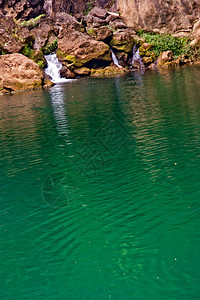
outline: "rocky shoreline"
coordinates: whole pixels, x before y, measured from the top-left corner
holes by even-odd
[[[196,22],[190,31],[186,30],[179,31],[172,34],[162,33],[156,30],[150,31],[138,29],[138,27],[128,27],[121,17],[119,13],[109,11],[99,7],[94,7],[87,15],[76,18],[64,12],[58,13],[53,16],[49,16],[45,14],[40,15],[33,19],[27,20],[17,20],[8,15],[0,14],[0,94],[11,93],[17,91],[44,87],[52,85],[51,80],[45,74],[44,70],[47,65],[45,55],[57,52],[57,56],[63,67],[60,72],[61,76],[65,78],[78,78],[84,76],[109,76],[115,74],[122,74],[142,68],[140,62],[133,58],[134,51],[140,55],[143,68],[148,69],[167,68],[180,65],[198,63],[200,59],[200,21]],[[113,62],[113,52],[120,66],[116,66]]]

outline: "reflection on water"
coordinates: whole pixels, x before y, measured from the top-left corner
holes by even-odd
[[[0,97],[0,163],[1,167],[0,182],[0,246],[1,250],[0,267],[1,286],[0,293],[2,299],[143,299],[198,299],[200,294],[199,283],[199,220],[200,112],[200,89],[199,68],[191,67],[165,73],[149,73],[102,79],[96,78],[87,78],[55,86],[49,90],[28,92]]]

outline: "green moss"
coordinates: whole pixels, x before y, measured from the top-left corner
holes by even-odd
[[[42,70],[46,65],[46,62],[43,52],[39,50],[33,50],[33,52],[32,52],[30,57],[29,58],[36,62]]]
[[[133,52],[132,51],[134,43],[133,39],[131,42],[126,41],[128,42],[121,42],[120,40],[116,39],[113,37],[110,43],[111,47],[112,47],[118,50],[123,51],[127,53]]]
[[[43,61],[41,60],[36,63],[39,65],[40,69],[44,69],[45,66]]]
[[[57,48],[57,39],[54,40],[54,41],[44,47],[42,50],[45,55],[51,54],[51,53],[55,52],[55,51]]]
[[[29,45],[25,45],[20,52],[24,55],[28,57],[30,57],[34,50],[32,49],[31,48]]]
[[[95,35],[94,28],[90,28],[92,29],[87,30],[87,34],[91,36],[94,36]]]
[[[30,29],[31,29],[37,26],[40,20],[44,15],[45,17],[45,14],[42,14],[33,19],[27,20],[29,21],[24,21],[20,23],[18,23],[19,25],[27,27]]]

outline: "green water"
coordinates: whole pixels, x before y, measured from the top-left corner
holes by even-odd
[[[200,69],[196,67],[190,67],[166,73],[149,73],[103,79],[86,78],[56,86],[48,90],[26,92],[0,98],[0,289],[0,299],[32,299],[75,300],[128,299],[137,300],[200,299],[200,223],[199,218],[200,184]]]

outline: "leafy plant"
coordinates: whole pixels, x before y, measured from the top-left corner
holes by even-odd
[[[188,38],[184,37],[185,38],[180,38],[174,37],[170,34],[157,34],[150,32],[145,32],[141,29],[137,34],[147,42],[153,45],[152,51],[154,52],[157,57],[160,53],[164,51],[171,50],[174,56],[177,57],[180,55],[184,54],[189,51],[189,42],[190,42]]]

